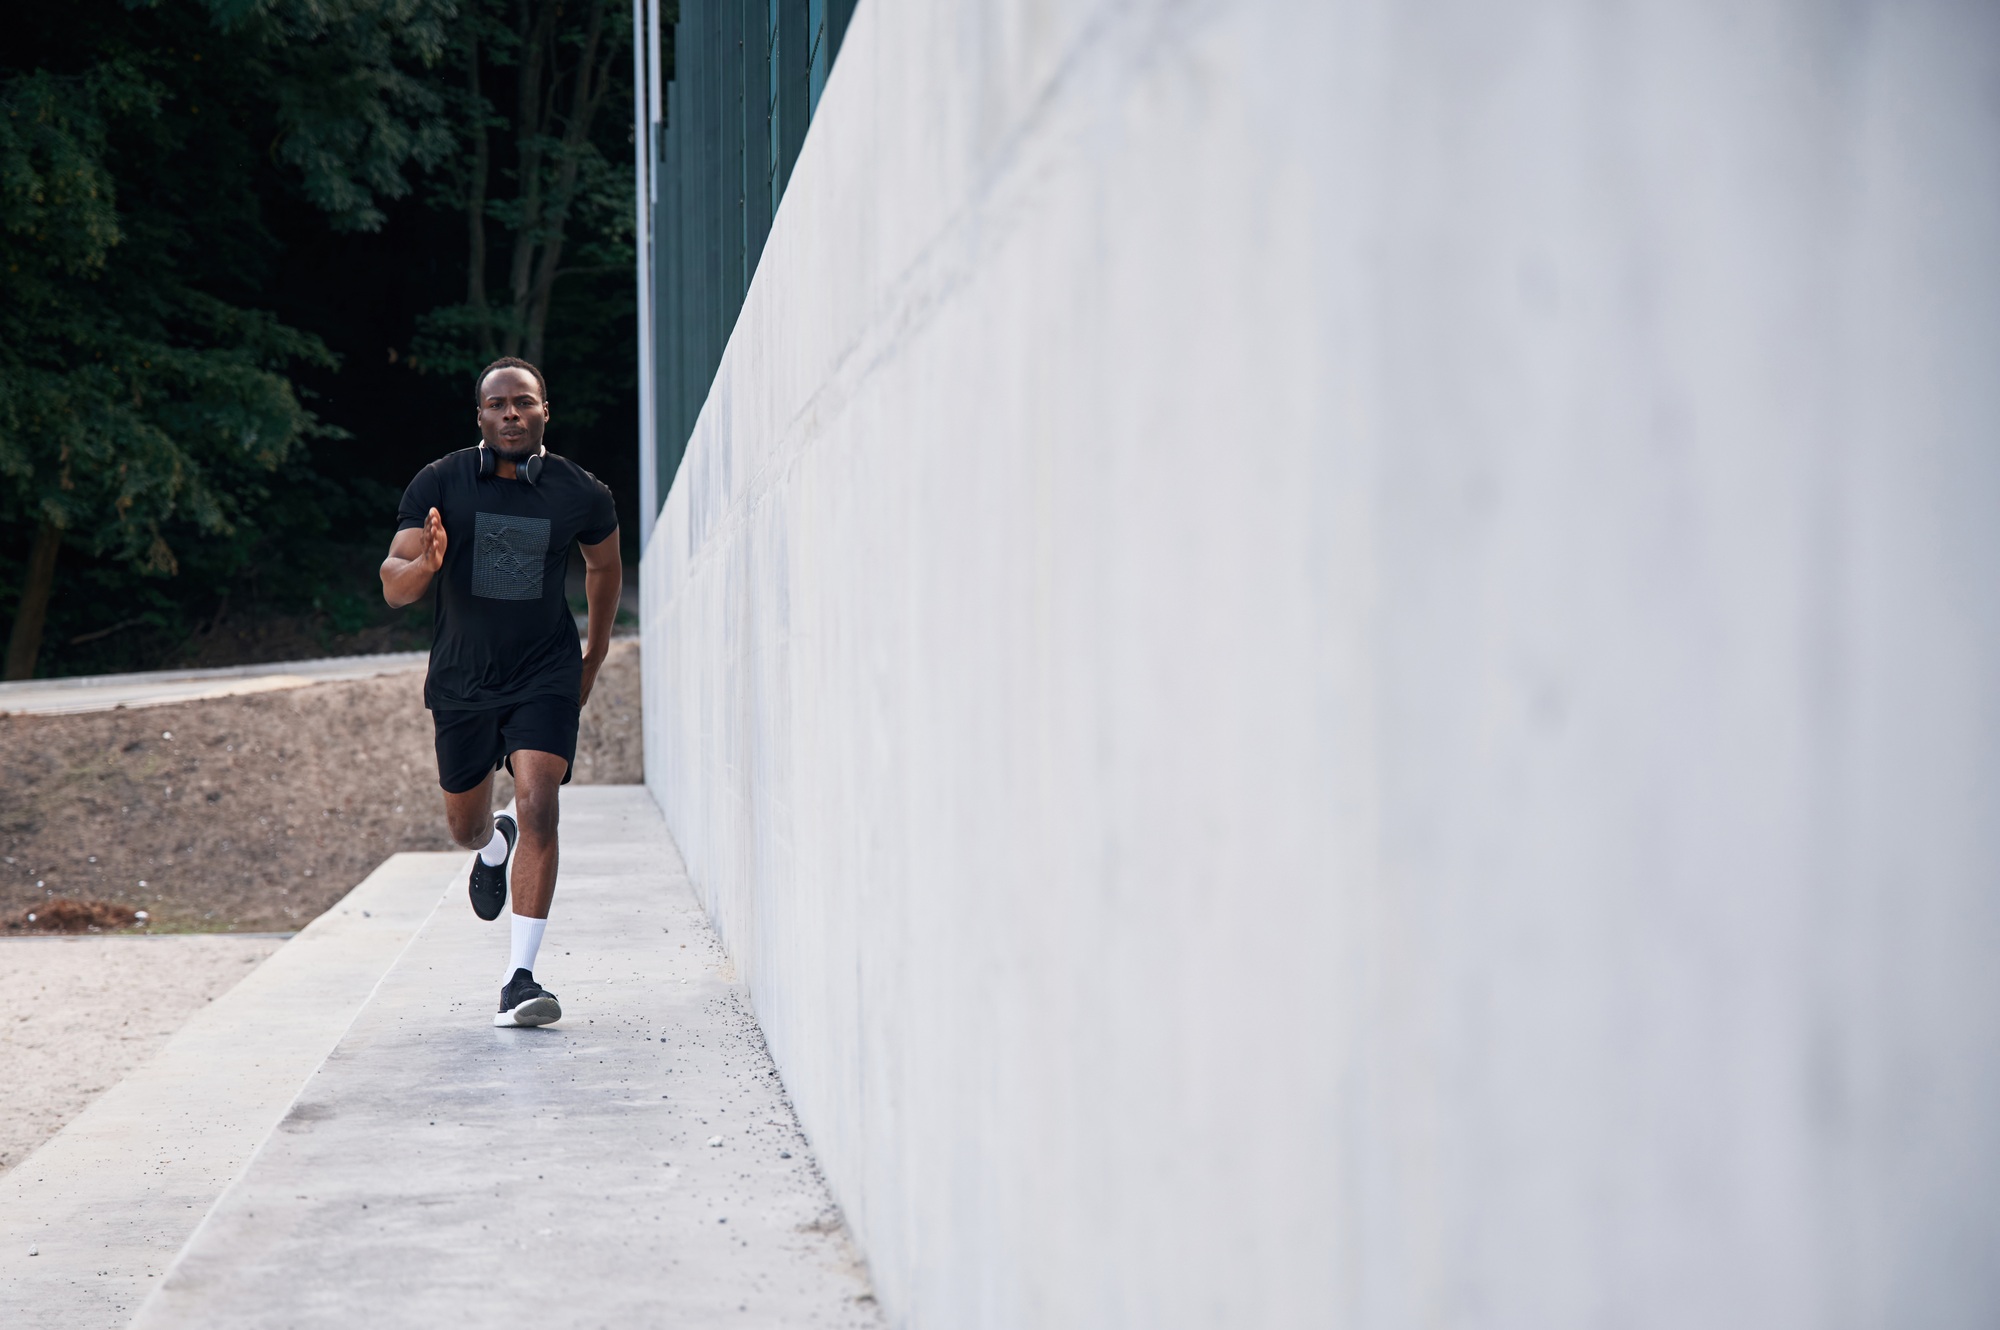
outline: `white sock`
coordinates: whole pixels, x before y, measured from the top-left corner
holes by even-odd
[[[495,824],[492,839],[478,852],[482,862],[490,867],[496,867],[506,862],[508,847],[505,836]]]
[[[508,968],[503,977],[503,982],[512,978],[515,971],[521,969],[532,971],[546,925],[548,920],[526,917],[514,912],[511,916],[512,924],[512,939],[511,956]]]

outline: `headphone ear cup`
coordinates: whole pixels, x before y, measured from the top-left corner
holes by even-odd
[[[529,485],[535,485],[538,481],[543,468],[544,459],[542,455],[538,453],[527,460],[522,469],[524,475]]]
[[[495,462],[492,452],[482,443],[479,447],[478,475],[483,478],[493,475],[495,468]]]

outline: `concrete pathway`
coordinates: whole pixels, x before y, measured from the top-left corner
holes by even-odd
[[[504,924],[481,924],[464,901],[462,875],[243,1175],[220,1200],[133,1323],[142,1327],[392,1327],[877,1326],[878,1312],[727,960],[698,905],[665,828],[643,787],[572,787],[563,793],[564,858],[554,915],[536,974],[561,996],[565,1020],[540,1031],[491,1027],[506,947]]]
[[[0,1179],[0,1326],[12,1330],[123,1327],[224,1188],[239,1175],[435,906],[443,883],[470,861],[464,854],[398,854],[178,1031],[157,1056],[114,1086]]]
[[[427,668],[429,653],[418,651],[193,670],[136,673],[0,683],[0,714],[65,714],[127,707],[136,708],[256,692],[283,690],[339,680],[356,679]]]

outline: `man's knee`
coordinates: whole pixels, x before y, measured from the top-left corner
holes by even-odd
[[[538,783],[534,785],[518,785],[516,792],[516,812],[523,834],[544,840],[556,838],[559,819],[559,797],[557,787],[551,784],[545,787]]]
[[[493,829],[491,814],[479,815],[475,813],[452,810],[447,815],[448,831],[456,845],[469,850],[482,849],[491,838]]]
[[[457,793],[447,791],[443,799],[448,833],[456,844],[467,849],[482,849],[491,838],[493,831],[490,780],[471,790]]]

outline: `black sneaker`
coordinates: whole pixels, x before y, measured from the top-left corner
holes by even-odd
[[[528,969],[517,968],[502,991],[499,1012],[492,1023],[497,1027],[531,1027],[549,1024],[561,1019],[561,1010],[556,997],[539,986]]]
[[[507,841],[508,855],[500,866],[489,866],[476,854],[470,877],[469,892],[472,905],[479,918],[489,921],[497,918],[505,905],[507,896],[507,873],[518,834],[517,823],[513,816],[502,812],[495,819],[495,826]]]

